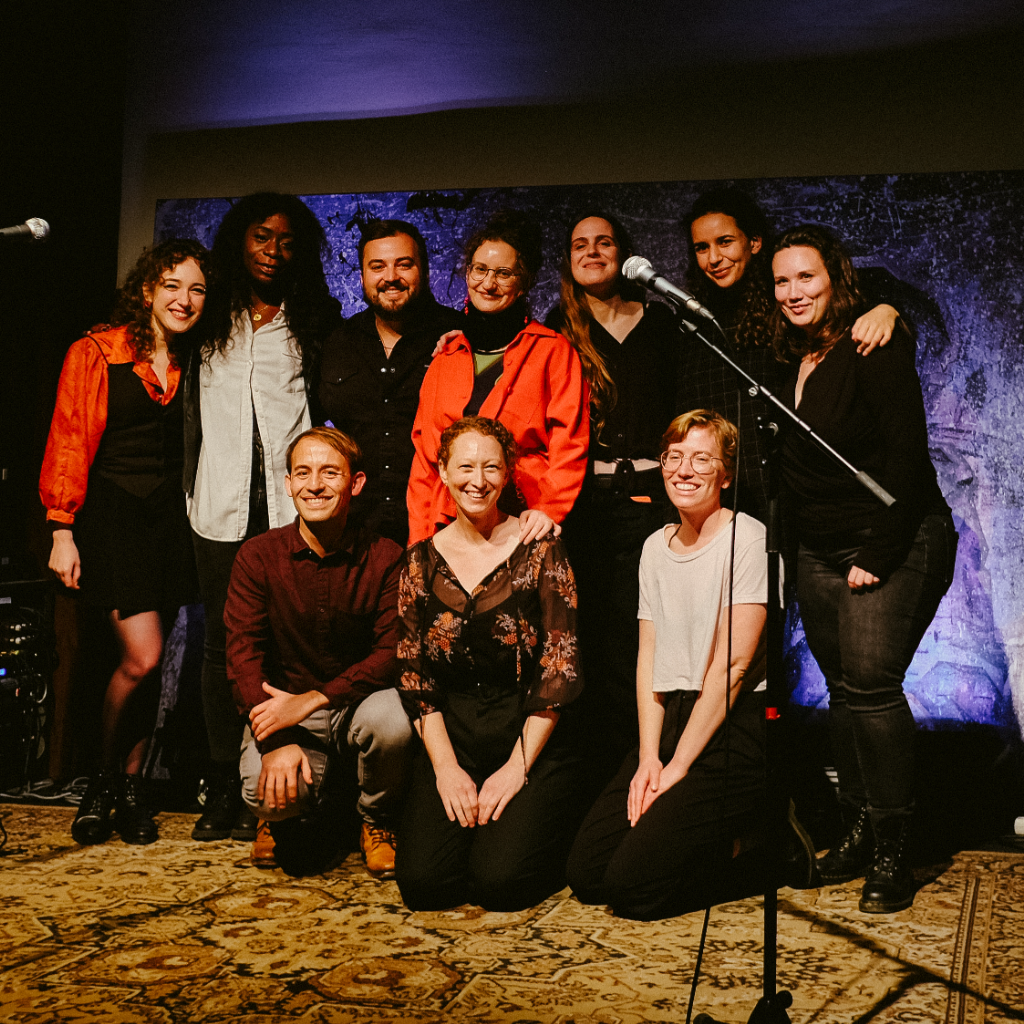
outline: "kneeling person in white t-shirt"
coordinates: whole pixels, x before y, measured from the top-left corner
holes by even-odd
[[[721,493],[733,480],[737,440],[736,427],[713,411],[699,410],[676,417],[662,438],[661,463],[665,488],[680,518],[648,538],[641,558],[637,682],[640,743],[596,802],[577,836],[568,866],[569,882],[581,902],[609,905],[620,917],[660,919],[764,890],[760,850],[747,850],[758,844],[763,831],[767,572],[764,525],[740,512],[735,518],[735,545],[732,541],[733,512],[721,505]],[[733,704],[726,729],[727,690]]]

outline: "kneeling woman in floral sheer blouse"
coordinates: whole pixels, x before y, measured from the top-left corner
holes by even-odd
[[[515,473],[515,440],[501,423],[476,416],[460,419],[443,432],[438,455],[439,473],[457,508],[457,520],[410,549],[399,595],[401,689],[422,741],[399,837],[395,875],[405,903],[414,910],[443,909],[471,902],[490,910],[518,910],[535,904],[564,885],[564,864],[582,811],[578,808],[583,768],[570,737],[570,714],[561,713],[582,691],[576,636],[576,593],[574,577],[560,542],[549,537],[521,545],[518,519],[498,510],[498,498]]]

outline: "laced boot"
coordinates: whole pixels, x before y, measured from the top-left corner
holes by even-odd
[[[153,819],[153,813],[146,798],[146,788],[144,779],[139,775],[126,774],[121,777],[120,791],[117,795],[114,819],[114,827],[124,842],[135,845],[147,845],[156,841],[159,835],[157,822]]]
[[[907,860],[905,848],[909,827],[909,818],[901,816],[885,818],[875,822],[876,846],[874,858],[864,884],[859,905],[861,911],[867,913],[893,913],[907,908],[912,904],[915,893],[915,881]]]
[[[90,779],[71,827],[72,838],[81,845],[90,845],[105,842],[110,836],[113,830],[111,817],[115,804],[117,789],[117,774],[111,771],[105,771]]]
[[[241,785],[237,770],[227,771],[216,765],[208,782],[207,795],[203,813],[196,823],[191,834],[194,840],[205,842],[229,838],[238,820],[242,804]]]
[[[386,828],[365,821],[361,828],[360,846],[368,873],[379,879],[393,879],[395,874],[396,839],[394,832]]]
[[[866,805],[857,809],[856,815],[845,836],[817,861],[818,871],[823,884],[841,884],[863,876],[871,864],[875,848],[875,840]]]
[[[262,869],[271,869],[277,866],[275,854],[275,840],[271,832],[270,823],[258,818],[256,837],[251,849],[250,860],[254,867]]]

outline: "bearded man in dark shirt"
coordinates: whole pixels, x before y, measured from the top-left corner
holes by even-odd
[[[354,438],[363,450],[368,482],[353,504],[353,516],[405,547],[408,535],[408,518],[405,496],[414,453],[411,436],[422,381],[440,336],[461,327],[462,314],[439,304],[430,292],[426,244],[418,228],[402,220],[380,220],[369,223],[362,232],[359,248],[362,285],[368,308],[345,321],[325,342],[317,395],[325,421]]]

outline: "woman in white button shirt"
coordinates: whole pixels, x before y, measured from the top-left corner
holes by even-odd
[[[329,294],[321,262],[327,246],[323,230],[313,213],[295,196],[261,192],[239,200],[222,220],[212,250],[215,281],[208,299],[204,344],[192,359],[186,387],[186,448],[184,480],[206,622],[202,684],[203,705],[212,763],[206,807],[193,832],[195,840],[254,839],[255,822],[242,806],[238,769],[242,728],[226,676],[223,612],[231,568],[238,549],[247,538],[290,522],[295,512],[284,490],[285,453],[291,441],[312,424],[307,396],[323,338],[339,323],[340,306]]]

